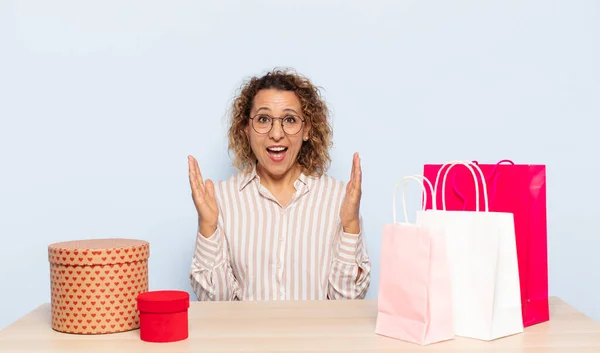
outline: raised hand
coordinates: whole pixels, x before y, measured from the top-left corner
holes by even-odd
[[[342,224],[344,232],[348,233],[357,234],[360,232],[359,216],[359,212],[361,197],[361,186],[362,174],[360,164],[360,159],[358,153],[354,153],[353,158],[352,169],[350,179],[346,187],[346,193],[341,207],[340,214]]]
[[[214,186],[213,182],[209,179],[204,182],[196,159],[192,156],[188,156],[189,174],[189,179],[192,193],[192,197],[199,217],[199,232],[205,237],[210,237],[216,229],[217,225],[219,212],[215,195]]]

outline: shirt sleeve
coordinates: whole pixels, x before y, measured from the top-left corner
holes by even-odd
[[[222,229],[218,226],[216,231],[207,239],[197,231],[195,248],[190,273],[190,281],[194,292],[200,301],[211,301],[238,300],[239,288],[238,281],[234,275],[230,264],[228,247]]]
[[[360,230],[358,234],[353,234],[344,232],[340,224],[337,237],[333,249],[333,258],[329,277],[328,296],[329,299],[363,299],[366,295],[370,282],[371,263],[367,253],[365,241],[362,231],[363,227],[361,217],[360,224]]]

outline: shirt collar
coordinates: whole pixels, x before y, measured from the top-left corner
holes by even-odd
[[[240,179],[239,186],[239,191],[242,191],[249,183],[255,179],[258,179],[259,177],[256,172],[256,164],[254,164],[250,172],[246,173],[243,173]],[[301,173],[298,178],[297,181],[299,181],[308,187],[308,178],[310,177],[303,173]],[[294,184],[296,187],[296,182]]]
[[[256,178],[258,178],[258,176],[256,172],[256,165],[254,164],[251,171],[248,173],[243,173],[241,176],[239,184],[239,191],[242,191],[250,182]]]

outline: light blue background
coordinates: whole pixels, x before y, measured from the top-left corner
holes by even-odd
[[[142,238],[151,242],[150,289],[172,288],[189,290],[188,272],[195,239],[196,217],[188,185],[186,155],[196,156],[206,177],[224,179],[233,172],[226,148],[226,111],[235,91],[245,78],[277,66],[292,66],[321,86],[333,113],[334,137],[332,176],[348,181],[353,151],[361,153],[364,177],[362,209],[365,235],[374,267],[369,299],[377,296],[381,228],[392,220],[391,195],[395,181],[405,175],[421,172],[424,163],[470,158],[487,163],[509,158],[518,163],[548,164],[548,232],[550,267],[550,292],[600,321],[600,269],[598,218],[598,168],[600,101],[600,5],[598,1],[272,1],[28,1],[6,0],[0,2],[0,315],[0,329],[50,299],[47,245],[57,241],[110,237]],[[416,185],[409,192],[411,212],[419,205]]]

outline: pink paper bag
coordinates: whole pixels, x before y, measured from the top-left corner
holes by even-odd
[[[489,201],[489,209],[493,212],[508,212],[514,214],[515,230],[520,282],[523,324],[525,327],[549,320],[548,291],[547,227],[546,216],[546,165],[515,164],[507,160],[503,160],[496,164],[478,164],[485,176],[488,187]],[[452,187],[447,187],[445,192],[446,204],[446,210],[474,210],[475,204],[475,197],[472,185],[472,178],[467,170],[455,168],[449,177]],[[435,178],[442,164],[426,164],[424,168],[424,175],[428,178]],[[426,208],[432,208],[431,198],[427,197]],[[439,203],[442,195],[436,195]]]
[[[408,176],[400,180],[394,189],[393,204],[393,223],[384,225],[383,232],[379,291],[378,296],[378,312],[375,332],[380,335],[424,345],[452,339],[454,337],[451,281],[443,231],[440,229],[408,223],[406,209],[404,209],[405,223],[396,222],[395,197],[397,187],[407,179],[422,181],[415,176]],[[431,183],[425,179],[432,191]],[[403,206],[405,201],[403,192]]]

